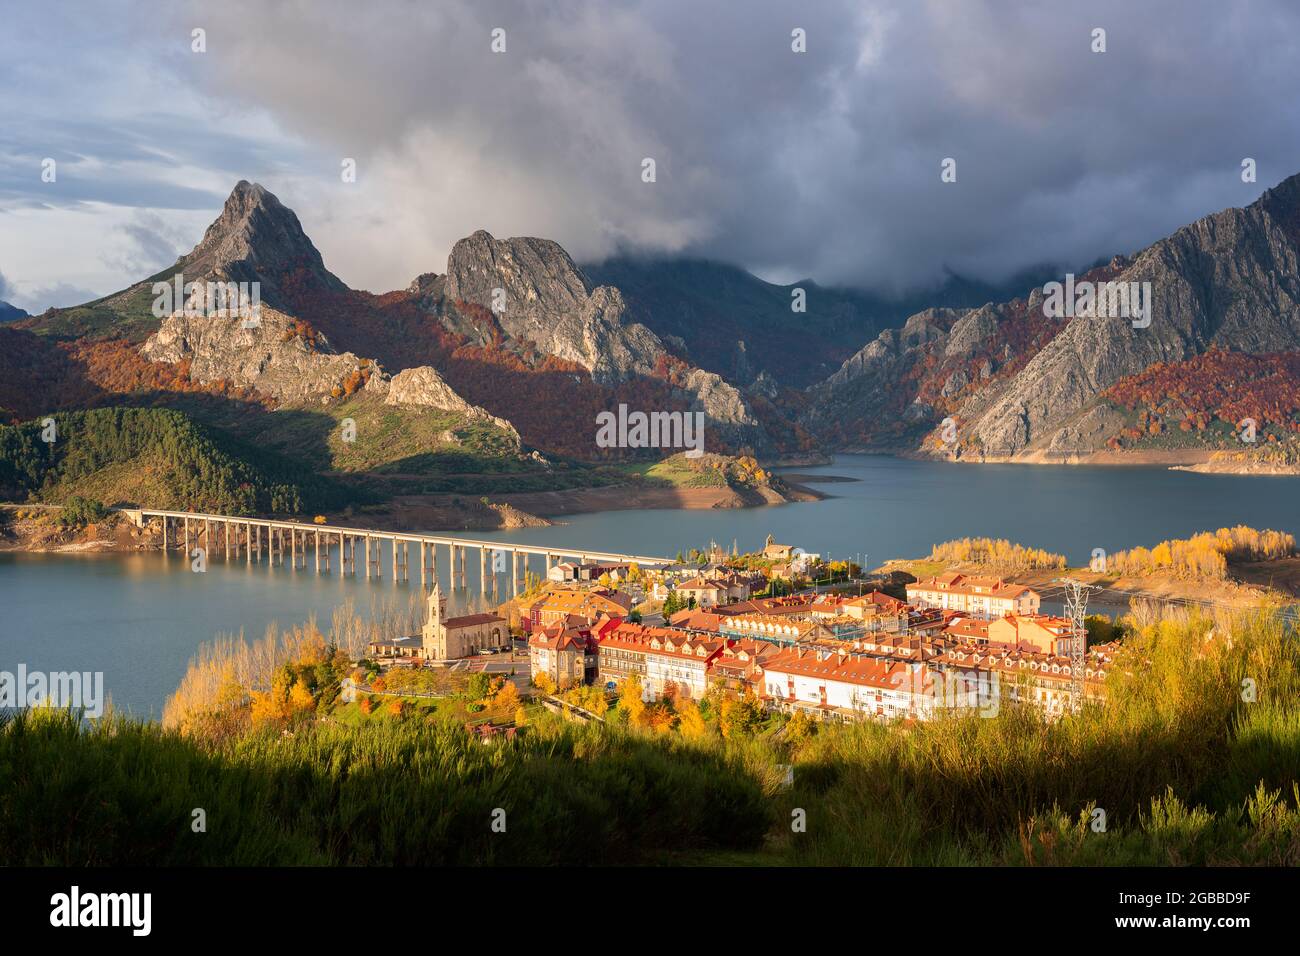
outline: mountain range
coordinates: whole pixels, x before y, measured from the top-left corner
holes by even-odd
[[[1300,177],[1293,176],[1247,207],[1213,213],[1132,255],[1114,257],[1079,276],[1078,282],[1150,283],[1152,308],[1145,328],[1123,319],[1048,316],[1041,269],[998,288],[952,276],[941,289],[897,301],[806,281],[777,286],[727,264],[694,259],[621,256],[581,267],[551,239],[494,237],[480,230],[454,244],[443,271],[417,275],[405,289],[379,294],[352,289],[329,270],[293,211],[260,185],[240,181],[198,244],[172,266],[103,299],[8,322],[0,330],[0,416],[10,420],[99,405],[161,404],[299,458],[323,471],[377,475],[390,490],[550,487],[593,480],[584,468],[639,457],[636,451],[596,447],[595,415],[621,403],[647,411],[700,411],[709,450],[780,459],[854,448],[970,460],[1089,460],[1155,452],[1176,458],[1234,446],[1241,417],[1257,422],[1260,447],[1292,448],[1300,399],[1294,373],[1300,338]],[[155,316],[155,283],[173,283],[179,274],[185,282],[258,282],[262,308],[256,325],[171,312]],[[340,439],[340,424],[353,421],[357,439]]]
[[[1246,207],[1207,215],[1131,256],[1118,256],[1076,278],[1080,282],[1150,285],[1152,310],[1144,325],[1122,317],[1048,318],[1042,287],[1010,300],[967,309],[931,308],[910,316],[900,329],[887,329],[847,360],[835,374],[812,388],[808,422],[832,423],[822,430],[834,446],[903,449],[948,457],[984,460],[1075,460],[1139,450],[1159,452],[1172,460],[1221,447],[1242,447],[1239,429],[1246,418],[1256,425],[1255,444],[1294,451],[1300,405],[1289,359],[1300,346],[1300,177],[1291,177]],[[950,419],[947,441],[935,427]]]

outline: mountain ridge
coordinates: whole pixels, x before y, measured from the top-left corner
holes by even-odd
[[[1041,287],[1019,298],[949,315],[930,310],[910,317],[900,332],[885,330],[812,390],[807,423],[862,421],[873,415],[890,414],[899,426],[887,433],[820,431],[833,443],[974,460],[1076,459],[1119,448],[1115,440],[1130,430],[1132,416],[1103,397],[1108,390],[1160,363],[1183,363],[1215,347],[1257,354],[1300,350],[1300,176],[1292,176],[1243,208],[1231,208],[1204,216],[1130,256],[1119,256],[1077,278],[1093,282],[1150,283],[1153,299],[1150,326],[1136,329],[1128,319],[1078,316],[1068,321],[1047,317]],[[956,440],[944,441],[937,429],[943,418],[954,421]]]

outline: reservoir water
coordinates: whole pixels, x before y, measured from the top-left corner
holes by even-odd
[[[828,500],[755,509],[619,511],[570,516],[554,527],[465,533],[466,537],[669,556],[715,541],[729,550],[734,539],[743,551],[759,547],[767,534],[815,553],[877,564],[889,558],[924,555],[935,542],[966,536],[996,536],[1066,554],[1072,564],[1085,564],[1095,547],[1109,552],[1237,523],[1300,532],[1300,478],[1203,475],[1157,468],[1001,465],[976,466],[845,455],[826,467],[798,469],[803,475],[842,476],[856,480],[816,485]],[[0,553],[0,671],[14,672],[21,662],[31,671],[101,671],[114,704],[137,715],[157,717],[197,647],[222,631],[260,637],[269,623],[296,624],[314,613],[324,627],[334,608],[349,598],[362,614],[376,601],[406,600],[418,586],[394,585],[386,576],[377,583],[280,568],[210,559],[207,572],[198,575],[178,554],[60,555]],[[477,560],[471,555],[469,587],[455,596],[452,609],[480,606]],[[439,557],[446,589],[446,550]]]

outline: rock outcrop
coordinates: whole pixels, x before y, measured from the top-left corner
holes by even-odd
[[[467,303],[488,311],[508,338],[587,369],[596,384],[615,387],[637,376],[656,376],[674,352],[644,324],[625,322],[626,305],[618,288],[594,285],[557,242],[534,238],[497,239],[481,230],[453,245],[445,276],[422,275],[412,286],[424,307],[438,314],[447,329],[472,338],[486,339],[482,327],[464,318],[458,306]],[[768,445],[762,427],[739,390],[715,373],[691,367],[678,380],[677,396],[705,414],[709,428],[730,445],[759,449]]]
[[[283,403],[297,403],[329,396],[334,388],[372,364],[350,352],[336,353],[324,336],[272,307],[262,305],[258,325],[251,326],[240,318],[215,318],[178,312],[164,318],[159,330],[140,347],[141,354],[151,362],[177,363],[188,359],[190,377],[203,385],[220,379],[241,387],[250,387]]]
[[[444,293],[450,301],[472,303],[492,311],[501,328],[513,338],[532,343],[541,351],[586,367],[598,384],[617,384],[636,374],[651,374],[666,347],[645,325],[623,323],[624,304],[620,291],[610,286],[594,287],[559,244],[549,240],[530,238],[495,239],[482,229],[456,243],[449,257]]]
[[[390,378],[382,372],[373,377],[367,387],[377,391],[385,396],[385,403],[389,405],[422,408],[426,407],[459,413],[471,419],[487,422],[515,436],[518,442],[518,434],[510,422],[491,414],[481,407],[470,404],[445,382],[436,370],[427,365],[403,370]]]

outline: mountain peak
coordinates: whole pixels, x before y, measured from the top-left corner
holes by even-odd
[[[207,229],[201,242],[179,263],[187,278],[197,280],[213,276],[235,281],[259,281],[262,285],[262,297],[273,304],[278,300],[280,281],[290,273],[305,269],[325,288],[341,290],[346,286],[325,268],[321,255],[304,231],[295,213],[261,184],[240,180],[227,198],[220,214]]]

